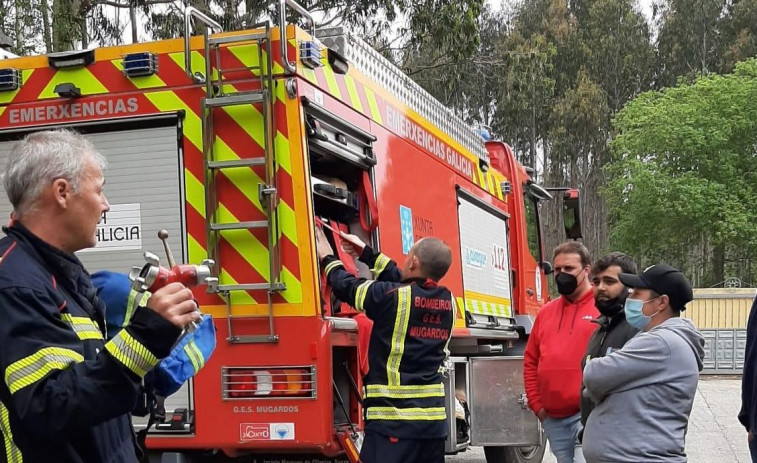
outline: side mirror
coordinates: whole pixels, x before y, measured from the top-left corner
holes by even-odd
[[[563,218],[566,237],[573,240],[582,238],[580,210],[580,202],[579,191],[576,189],[569,189],[565,191],[563,198]]]
[[[527,185],[528,191],[530,195],[538,200],[552,200],[553,198],[552,194],[548,190],[541,186],[531,181]]]
[[[549,275],[553,273],[554,270],[550,263],[546,261],[539,263],[539,267],[541,268],[545,275]]]

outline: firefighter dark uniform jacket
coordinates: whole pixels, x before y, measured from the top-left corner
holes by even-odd
[[[129,415],[139,396],[141,378],[168,353],[181,331],[148,308],[138,307],[128,327],[120,330],[110,341],[105,342],[104,306],[97,296],[89,276],[77,258],[48,245],[17,223],[4,231],[8,234],[0,242],[0,360],[4,380],[0,386],[0,428],[4,443],[0,452],[9,463],[133,463],[137,460]]]
[[[345,270],[341,262],[331,255],[322,262],[330,285],[337,297],[364,312],[374,321],[369,348],[369,371],[364,380],[364,406],[366,410],[366,429],[391,437],[410,439],[443,439],[447,434],[442,367],[448,353],[447,348],[455,317],[455,305],[450,290],[429,280],[417,279],[401,281],[401,273],[394,261],[366,247],[359,259],[370,267],[375,280],[360,279]]]

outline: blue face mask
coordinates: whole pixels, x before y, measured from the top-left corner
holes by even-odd
[[[651,321],[651,319],[659,313],[659,311],[652,315],[647,315],[643,313],[643,308],[645,304],[659,298],[660,297],[644,301],[636,299],[627,298],[624,305],[624,308],[626,319],[630,325],[639,330],[643,331]]]

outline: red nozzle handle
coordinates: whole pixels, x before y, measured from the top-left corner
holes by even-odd
[[[154,292],[170,283],[178,282],[189,288],[193,288],[204,282],[198,281],[198,269],[196,265],[186,264],[173,266],[170,270],[161,266],[157,277],[149,289],[150,292]]]

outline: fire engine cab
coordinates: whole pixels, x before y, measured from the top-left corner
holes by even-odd
[[[163,248],[157,232],[164,228],[178,261],[195,264],[212,258],[217,284],[195,290],[202,311],[213,316],[218,335],[216,351],[202,370],[177,393],[165,399],[165,416],[148,428],[147,443],[153,462],[232,461],[356,461],[362,429],[361,378],[369,326],[353,308],[335,299],[323,282],[316,257],[314,230],[323,224],[339,250],[339,230],[355,234],[400,263],[416,240],[430,235],[444,240],[453,250],[453,265],[442,282],[455,296],[458,309],[445,376],[449,432],[447,451],[452,454],[483,445],[488,463],[541,462],[545,442],[539,423],[527,408],[522,376],[523,348],[539,307],[548,300],[546,275],[552,271],[543,246],[539,204],[553,199],[553,193],[533,182],[532,171],[519,164],[509,146],[483,137],[359,38],[339,29],[314,30],[312,14],[291,0],[277,0],[278,24],[230,32],[193,7],[185,9],[185,38],[0,61],[0,164],[4,164],[13,142],[31,131],[68,126],[87,135],[108,160],[107,195],[112,206],[99,225],[97,246],[78,253],[90,273],[102,269],[125,272],[143,261],[143,253]],[[568,237],[580,237],[577,191],[565,192],[564,207]],[[349,256],[340,256],[349,268],[368,278],[371,272]],[[0,200],[0,216],[8,217],[11,205]],[[134,418],[137,429],[147,426],[147,418]],[[286,22],[298,16],[305,29]]]

